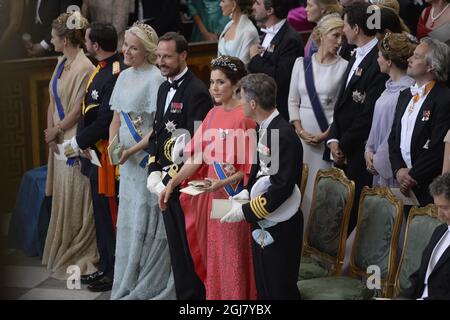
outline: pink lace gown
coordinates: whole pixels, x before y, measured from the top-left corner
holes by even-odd
[[[210,219],[212,199],[228,199],[229,195],[225,189],[221,188],[215,192],[202,194],[195,197],[183,194],[179,197],[185,215],[186,229],[189,246],[197,273],[204,282],[206,289],[206,299],[211,300],[241,300],[256,299],[256,291],[251,244],[252,239],[250,225],[245,221],[237,223],[223,224],[218,220]],[[198,145],[203,154],[204,163],[201,168],[191,180],[208,178],[219,179],[213,164],[207,164],[216,161],[222,165],[227,176],[232,174],[233,168],[244,173],[244,185],[246,184],[251,168],[251,156],[253,151],[254,141],[241,135],[235,142],[234,148],[229,148],[232,152],[226,152],[226,145],[233,140],[233,135],[238,129],[242,133],[249,129],[255,129],[255,123],[244,116],[242,106],[230,111],[225,111],[223,107],[216,107],[208,113],[201,127],[195,134],[191,144],[185,149],[191,153],[194,149],[194,145]]]

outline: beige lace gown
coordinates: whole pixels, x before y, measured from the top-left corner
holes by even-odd
[[[57,160],[51,151],[49,155],[46,194],[52,197],[52,206],[51,217],[46,240],[42,263],[52,272],[52,276],[59,279],[66,279],[69,275],[66,269],[74,264],[80,268],[81,275],[97,271],[98,257],[92,200],[89,179],[81,174],[78,161],[73,167],[67,165],[65,161]],[[65,70],[64,80],[58,79],[58,94],[66,116],[70,113],[72,107],[84,96],[86,85],[94,67],[81,49],[76,58],[70,65],[70,70]],[[60,122],[52,90],[53,79],[63,58],[60,58],[49,86],[50,94],[50,107],[55,125]],[[65,132],[64,137],[60,137],[59,143],[72,138],[76,133],[76,125]]]

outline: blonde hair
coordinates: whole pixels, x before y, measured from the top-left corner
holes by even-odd
[[[312,0],[324,11],[323,16],[334,13],[338,13],[341,16],[343,12],[343,8],[339,1],[335,0]]]
[[[337,14],[332,14],[322,17],[322,18],[318,23],[314,30],[315,38],[314,40],[320,45],[320,37],[327,34],[331,31],[337,28],[343,28],[344,26],[344,22],[341,17]]]
[[[137,22],[130,28],[124,34],[132,34],[140,40],[143,45],[145,50],[148,54],[147,58],[147,62],[151,64],[155,64],[157,59],[156,52],[157,47],[159,39],[157,34],[155,30],[149,25]]]
[[[85,32],[89,25],[88,20],[82,16],[79,11],[76,11],[72,13],[64,13],[62,14],[52,22],[52,29],[54,29],[56,33],[59,37],[66,38],[73,46],[78,47],[83,47],[85,42]]]

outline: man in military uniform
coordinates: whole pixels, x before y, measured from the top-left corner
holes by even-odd
[[[114,271],[115,237],[114,217],[117,217],[117,205],[115,173],[114,167],[108,161],[107,150],[109,135],[109,128],[113,115],[109,103],[112,92],[119,74],[125,68],[117,51],[117,33],[113,25],[101,23],[94,23],[86,30],[86,48],[99,62],[89,80],[82,106],[82,116],[78,128],[77,134],[65,148],[66,153],[86,153],[87,149],[95,150],[101,160],[102,168],[92,165],[88,158],[82,158],[82,173],[90,178],[96,228],[97,245],[100,257],[99,271],[93,274],[81,277],[82,283],[89,284],[88,289],[95,292],[111,290]]]
[[[180,165],[172,163],[172,151],[175,140],[174,134],[176,130],[183,129],[188,130],[192,138],[194,131],[194,122],[203,120],[213,105],[211,97],[207,88],[188,68],[186,63],[188,44],[184,37],[176,33],[170,32],[160,37],[157,52],[157,61],[162,75],[169,79],[159,87],[157,102],[157,109],[154,123],[153,132],[149,139],[149,170],[148,189],[155,194],[160,195],[173,176],[179,171]],[[195,271],[186,236],[184,215],[179,202],[179,190],[175,189],[166,206],[162,207],[165,226],[167,234],[171,257],[172,268],[174,276],[177,298],[181,300],[205,299],[205,288]]]
[[[275,81],[266,74],[251,74],[240,80],[241,90],[241,102],[244,107],[245,115],[255,120],[259,125],[256,164],[253,165],[249,180],[248,189],[250,193],[246,190],[235,196],[236,200],[251,200],[243,205],[233,200],[232,209],[222,218],[221,222],[231,223],[245,220],[252,225],[252,246],[258,299],[266,300],[279,299],[300,299],[300,294],[297,287],[297,280],[300,261],[303,232],[303,215],[300,208],[301,197],[299,189],[303,160],[303,152],[302,145],[294,130],[276,109],[276,93],[277,89]]]

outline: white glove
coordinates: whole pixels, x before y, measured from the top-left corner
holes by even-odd
[[[159,194],[163,191],[165,187],[163,183],[162,182],[162,176],[160,171],[153,171],[149,176],[147,180],[147,188],[150,192],[159,196]]]
[[[247,189],[245,189],[240,192],[241,193],[234,195],[236,196],[230,197],[230,199],[239,200],[249,200],[250,198],[250,197],[249,193]]]
[[[183,153],[186,143],[185,141],[186,135],[185,133],[177,138],[172,150],[171,159],[172,157],[172,162],[176,164],[181,164],[183,159]]]
[[[219,221],[222,223],[231,223],[243,221],[245,219],[244,214],[242,208],[242,204],[236,201],[232,200],[232,207],[230,211]]]

